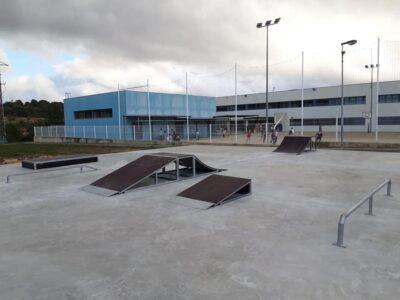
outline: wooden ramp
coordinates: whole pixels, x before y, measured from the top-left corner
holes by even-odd
[[[21,163],[22,167],[36,170],[39,169],[52,168],[71,165],[89,163],[98,161],[98,156],[80,155],[81,156],[75,155],[67,156],[50,158],[42,159],[23,160]]]
[[[311,151],[311,141],[312,143],[311,137],[303,136],[285,136],[281,143],[273,152],[291,153],[301,154],[309,145]]]
[[[251,194],[251,179],[218,175],[211,175],[203,180],[180,193],[177,196],[186,198],[173,200],[173,202],[194,208],[207,209],[223,203],[227,201],[231,201]]]
[[[126,192],[127,190],[140,188],[191,178],[200,175],[209,173],[222,171],[222,170],[210,167],[201,162],[195,155],[189,154],[167,153],[156,153],[143,156],[120,168],[90,184],[82,188],[82,190],[89,192],[106,196],[110,196]]]

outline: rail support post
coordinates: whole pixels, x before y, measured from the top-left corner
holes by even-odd
[[[344,244],[344,227],[346,219],[345,215],[343,214],[342,214],[339,219],[338,225],[338,229],[337,242],[332,244],[335,245],[339,247],[346,248],[346,247]]]
[[[372,195],[369,199],[369,209],[367,215],[374,216],[373,211],[373,197]]]
[[[387,184],[387,196],[391,196],[391,186],[392,184],[390,179]]]

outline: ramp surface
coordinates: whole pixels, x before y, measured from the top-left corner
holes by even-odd
[[[311,137],[303,136],[285,136],[281,143],[274,151],[274,152],[293,153],[299,154],[305,150],[307,146],[311,146]]]
[[[22,167],[32,169],[38,169],[51,168],[71,165],[78,164],[89,163],[98,161],[98,156],[80,155],[72,155],[74,156],[69,156],[49,158],[41,159],[23,160],[21,163]]]
[[[123,192],[160,169],[164,166],[173,161],[174,161],[174,157],[157,156],[149,155],[145,155],[141,157],[107,175],[92,183],[91,186],[97,187],[103,190],[110,191],[110,195]],[[94,188],[89,191],[93,192]]]
[[[203,180],[180,193],[176,196],[188,198],[188,199],[173,201],[175,202],[192,207],[206,209],[220,204],[226,201],[234,200],[249,195],[251,192],[251,179],[218,175],[211,175]]]

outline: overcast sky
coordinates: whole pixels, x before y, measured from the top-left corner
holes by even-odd
[[[374,63],[376,59],[377,37],[381,37],[383,58],[388,61],[384,80],[400,79],[400,42],[400,0],[338,0],[334,1],[318,0],[242,0],[79,0],[2,0],[0,4],[0,60],[9,64],[10,68],[1,68],[6,83],[5,100],[16,99],[29,100],[33,98],[61,101],[65,92],[70,92],[73,96],[115,90],[119,84],[123,87],[143,85],[149,77],[151,91],[185,92],[185,72],[188,72],[189,92],[194,94],[215,95],[230,95],[234,93],[234,63],[238,64],[238,93],[262,92],[265,88],[265,30],[256,28],[256,22],[282,17],[278,25],[270,27],[270,88],[278,90],[300,87],[301,63],[301,51],[305,52],[305,86],[309,87],[338,84],[340,79],[340,42],[357,38],[358,44],[348,48],[346,56],[346,78],[348,82],[368,82],[370,74],[362,67],[371,61],[371,47]]]

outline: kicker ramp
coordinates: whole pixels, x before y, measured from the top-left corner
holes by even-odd
[[[311,137],[301,136],[285,136],[281,143],[274,151],[275,152],[290,153],[294,153],[299,154],[304,151],[309,146],[311,151],[311,141],[312,143]]]
[[[211,175],[203,180],[180,193],[177,196],[186,198],[178,198],[172,201],[172,202],[199,209],[207,209],[221,204],[225,202],[234,200],[251,194],[251,179],[218,175]]]
[[[165,153],[156,153],[143,156],[101,178],[87,186],[83,187],[82,190],[89,192],[106,196],[110,196],[126,192],[127,190],[145,187],[191,178],[199,175],[222,171],[223,170],[210,167],[199,160],[195,155],[189,154]]]
[[[73,155],[71,156],[58,157],[43,159],[27,160],[23,160],[21,163],[22,167],[36,170],[39,169],[52,168],[71,165],[87,163],[95,162],[99,161],[97,156],[87,156],[89,155],[81,156]]]

